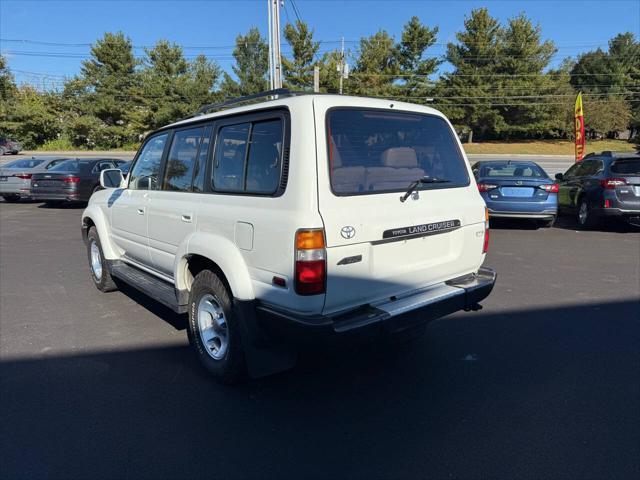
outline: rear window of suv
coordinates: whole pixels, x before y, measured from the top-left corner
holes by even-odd
[[[328,111],[327,124],[329,163],[332,190],[337,195],[369,194],[405,191],[412,182],[425,177],[443,182],[421,184],[420,189],[461,187],[469,185],[469,178],[463,157],[452,130],[444,119],[434,115],[366,109],[339,108]]]
[[[615,174],[630,175],[640,174],[640,158],[630,158],[628,159],[624,159],[616,160],[611,166],[611,172]]]

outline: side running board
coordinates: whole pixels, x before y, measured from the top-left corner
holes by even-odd
[[[175,312],[180,314],[188,312],[188,307],[186,299],[186,295],[179,295],[173,285],[158,278],[153,275],[120,261],[111,261],[108,264],[111,275],[116,278],[121,280],[131,286],[155,300],[170,308]]]

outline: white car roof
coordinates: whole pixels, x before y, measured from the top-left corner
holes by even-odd
[[[355,107],[388,109],[392,108],[401,111],[407,111],[434,115],[444,117],[441,112],[431,107],[406,102],[402,102],[388,99],[330,94],[321,94],[305,93],[277,99],[235,107],[228,108],[207,114],[199,115],[178,121],[162,128],[168,128],[186,125],[204,120],[235,114],[253,112],[282,106],[293,107],[300,106],[305,104],[310,105],[315,99],[319,99],[324,105],[331,104],[331,106],[342,107],[352,106]]]

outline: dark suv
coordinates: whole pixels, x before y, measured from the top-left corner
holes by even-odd
[[[618,218],[624,220],[633,225],[640,226],[640,155],[626,152],[612,152],[606,151],[599,154],[588,154],[581,163],[576,163],[563,174],[557,174],[556,178],[559,182],[558,204],[560,212],[575,214],[580,225],[585,228],[592,228],[597,226],[603,218]]]

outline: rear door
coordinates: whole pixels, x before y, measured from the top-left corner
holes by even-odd
[[[324,312],[330,313],[426,287],[476,270],[483,260],[484,206],[459,143],[449,123],[440,115],[418,112],[367,108],[363,106],[332,108],[328,99],[316,98],[315,103],[317,132],[319,207],[325,226],[327,249],[327,286]],[[438,183],[422,184],[416,193],[401,201],[411,182],[421,178]]]
[[[149,193],[148,225],[150,254],[153,268],[169,276],[173,276],[175,256],[179,246],[188,235],[195,231],[197,219],[197,204],[201,199],[204,178],[201,174],[206,164],[211,128],[200,125],[174,131],[160,188]],[[196,177],[195,188],[191,185]]]

